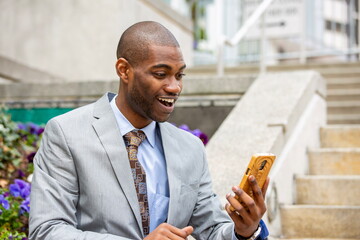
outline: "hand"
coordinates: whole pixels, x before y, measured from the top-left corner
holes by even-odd
[[[193,232],[193,228],[192,226],[188,226],[181,229],[175,227],[167,223],[162,223],[143,240],[156,240],[167,239],[182,240],[187,239],[188,236]]]
[[[245,238],[252,236],[257,229],[260,221],[262,217],[266,211],[265,199],[265,195],[269,184],[270,179],[268,177],[262,189],[260,189],[254,176],[250,175],[248,179],[253,192],[254,200],[248,194],[238,187],[232,187],[232,191],[238,196],[238,201],[233,194],[227,194],[226,199],[227,197],[228,203],[224,206],[229,215],[232,219],[234,223],[236,233],[240,235]],[[230,209],[230,204],[235,210],[233,213]]]

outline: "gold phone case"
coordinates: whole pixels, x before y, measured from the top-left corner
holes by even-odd
[[[268,153],[258,153],[253,155],[249,163],[241,182],[239,186],[240,188],[253,198],[253,195],[251,187],[248,181],[248,178],[251,174],[255,177],[258,184],[260,188],[262,188],[266,181],[267,177],[274,162],[276,157],[274,154]],[[229,210],[233,211],[235,210],[231,205]],[[238,199],[237,195],[235,195],[235,198]]]

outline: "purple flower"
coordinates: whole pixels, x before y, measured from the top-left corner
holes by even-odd
[[[15,197],[19,197],[19,196],[23,198],[23,199],[27,198],[30,194],[30,184],[27,182],[19,179],[15,179],[15,183],[10,185],[9,189],[11,194]]]
[[[29,132],[32,134],[37,134],[39,127],[39,126],[33,123],[29,123],[28,126]]]
[[[190,132],[191,131],[189,127],[187,125],[183,124],[184,125],[180,125],[179,128],[186,131]]]
[[[199,130],[200,129],[196,129],[192,131],[187,125],[183,124],[178,127],[179,128],[186,131],[191,133],[201,139],[205,146],[207,144],[209,140],[207,135]]]
[[[35,155],[37,153],[35,152],[31,152],[28,156],[27,154],[27,159],[29,163],[32,163]]]
[[[10,208],[9,202],[5,199],[4,195],[0,194],[0,203],[6,210]]]
[[[21,170],[18,170],[19,177],[21,178],[25,177],[25,173]]]
[[[208,136],[204,133],[199,130],[200,129],[196,129],[192,131],[192,134],[200,138],[204,144],[205,146],[208,142]]]
[[[16,126],[18,126],[18,129],[22,130],[26,130],[27,127],[26,124],[22,123],[20,123]]]
[[[44,132],[44,128],[43,127],[39,127],[36,133],[38,136],[42,134]]]
[[[29,213],[30,211],[30,197],[28,197],[21,203],[20,208],[20,214]]]

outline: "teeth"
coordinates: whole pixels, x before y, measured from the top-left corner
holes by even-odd
[[[159,100],[170,103],[174,103],[174,99],[171,99],[159,98]]]

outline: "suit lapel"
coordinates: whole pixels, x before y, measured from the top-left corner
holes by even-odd
[[[131,207],[137,221],[139,227],[141,230],[141,219],[137,196],[132,177],[131,170],[128,158],[128,154],[114,115],[109,102],[109,97],[114,97],[109,93],[105,95],[95,103],[94,112],[94,116],[97,120],[94,121],[92,125],[98,136],[107,154],[109,159],[118,181]]]
[[[172,225],[177,226],[177,219],[178,211],[183,210],[178,207],[181,206],[180,200],[181,201],[180,197],[181,187],[182,184],[180,175],[181,169],[180,170],[181,164],[181,152],[176,137],[172,136],[167,128],[166,123],[159,123],[161,134],[164,153],[167,166],[167,173],[169,182],[170,198],[168,215],[167,222]]]

